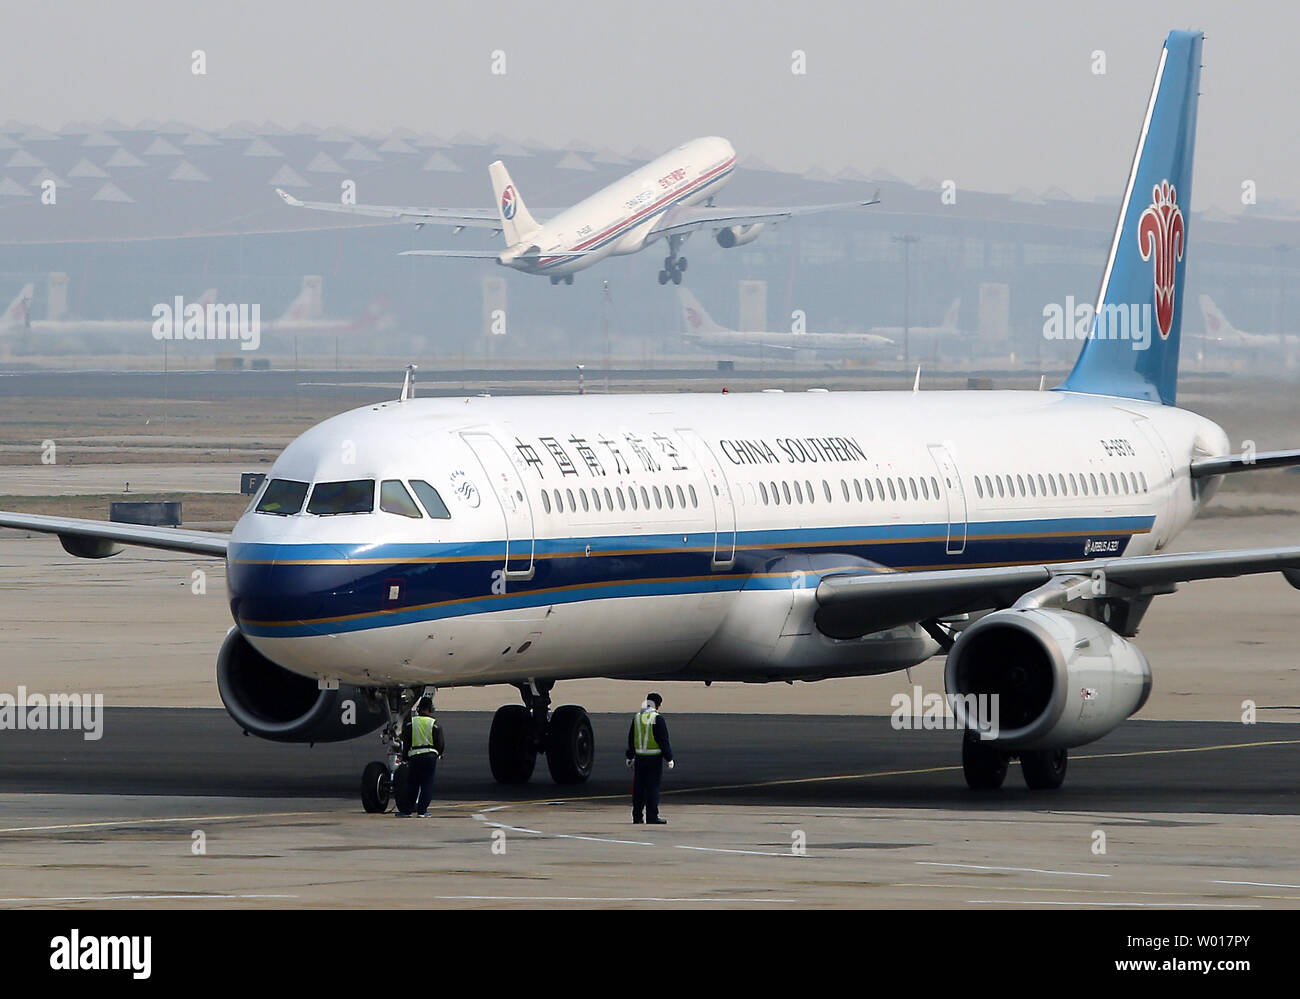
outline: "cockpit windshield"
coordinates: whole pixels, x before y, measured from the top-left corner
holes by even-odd
[[[273,479],[265,489],[256,507],[256,512],[284,516],[296,515],[301,509],[308,490],[308,483],[293,480]]]
[[[306,509],[309,514],[328,515],[369,513],[373,511],[375,485],[374,480],[349,480],[343,481],[317,483],[314,487]]]

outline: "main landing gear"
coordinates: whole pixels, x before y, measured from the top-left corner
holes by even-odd
[[[664,265],[658,275],[659,285],[665,285],[671,280],[674,285],[680,285],[684,274],[687,268],[687,258],[678,256],[678,252],[684,241],[684,236],[669,236],[668,240],[669,254],[664,260]]]
[[[573,274],[560,276],[550,276],[550,282],[552,286],[558,285],[562,282],[568,286],[572,285],[574,281]]]
[[[494,778],[502,784],[519,784],[527,782],[533,774],[538,753],[545,754],[552,779],[559,784],[584,783],[590,776],[594,761],[594,735],[588,713],[581,706],[565,705],[550,711],[550,693],[554,681],[518,684],[524,704],[502,706],[494,716],[489,735],[489,763]]]
[[[387,748],[386,761],[372,761],[364,768],[361,785],[362,804],[367,813],[384,813],[395,800],[400,811],[407,798],[407,771],[404,763],[399,762],[402,730],[421,692],[418,688],[388,688],[374,692],[375,696],[383,697],[388,719],[381,732],[381,738]],[[434,688],[424,688],[425,692],[432,693]]]
[[[1001,787],[1005,779],[1011,754],[980,738],[975,731],[966,730],[963,737],[962,760],[964,775],[968,786],[974,790],[995,790]],[[1022,751],[1018,753],[1021,764],[1022,776],[1027,787],[1032,790],[1052,790],[1062,786],[1068,766],[1068,749]]]

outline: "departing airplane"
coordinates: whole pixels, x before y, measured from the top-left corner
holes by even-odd
[[[16,513],[0,514],[0,525],[56,534],[71,555],[104,558],[128,544],[225,558],[233,623],[216,658],[220,693],[231,716],[247,733],[291,743],[343,739],[382,728],[391,755],[366,767],[361,795],[367,810],[382,811],[400,775],[394,742],[415,695],[428,686],[514,684],[524,703],[501,707],[492,723],[487,758],[498,781],[526,782],[543,753],[554,780],[578,783],[591,773],[595,742],[588,714],[576,705],[549,708],[554,683],[578,677],[776,682],[890,673],[946,653],[945,682],[962,734],[964,775],[972,788],[998,788],[1015,756],[1031,789],[1061,786],[1070,749],[1104,737],[1145,704],[1153,672],[1132,639],[1152,599],[1184,581],[1276,571],[1300,588],[1300,546],[1174,554],[1168,548],[1230,473],[1300,463],[1300,450],[1237,456],[1219,425],[1175,405],[1202,34],[1175,30],[1165,41],[1100,287],[1098,315],[1124,308],[1148,317],[1149,350],[1098,326],[1057,391],[739,393],[442,399],[402,398],[344,413],[311,428],[287,447],[230,535]]]
[[[531,274],[549,275],[553,284],[573,282],[573,275],[609,256],[636,253],[662,238],[668,250],[658,282],[680,284],[688,261],[678,253],[688,236],[701,229],[713,229],[718,244],[726,249],[754,241],[766,225],[802,215],[859,208],[878,203],[878,197],[859,201],[794,207],[721,209],[713,206],[713,198],[730,177],[736,166],[736,152],[728,141],[716,136],[692,140],[639,168],[542,224],[533,218],[501,160],[489,166],[497,210],[429,208],[304,202],[277,187],[277,194],[290,206],[413,222],[451,226],[458,232],[471,226],[503,233],[507,244],[505,250],[409,250],[403,255],[485,259]]]
[[[700,348],[749,353],[779,351],[801,351],[838,353],[871,351],[893,346],[893,341],[884,337],[867,334],[814,333],[785,331],[761,332],[745,332],[726,329],[715,322],[692,292],[685,288],[679,288],[678,293],[681,306],[685,340],[691,345]]]

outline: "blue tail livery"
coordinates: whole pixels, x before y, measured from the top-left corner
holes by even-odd
[[[1175,404],[1193,161],[1203,34],[1198,32],[1172,31],[1164,45],[1100,287],[1092,328],[1072,371],[1061,387],[1065,390]]]

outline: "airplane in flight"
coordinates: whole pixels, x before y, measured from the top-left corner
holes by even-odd
[[[487,753],[492,774],[506,784],[530,780],[540,754],[558,783],[585,781],[596,753],[592,725],[582,706],[550,707],[554,684],[578,677],[776,682],[891,673],[946,654],[945,685],[958,723],[965,780],[973,789],[999,788],[1014,757],[1029,788],[1054,789],[1065,781],[1069,750],[1105,736],[1145,704],[1153,671],[1133,638],[1152,599],[1187,581],[1276,571],[1300,588],[1300,546],[1178,553],[1170,545],[1208,503],[1225,475],[1300,463],[1300,450],[1235,455],[1222,427],[1176,404],[1202,34],[1174,30],[1164,44],[1099,290],[1097,315],[1134,310],[1153,331],[1145,351],[1099,322],[1064,382],[1053,391],[813,392],[414,399],[408,379],[399,399],[342,413],[307,430],[281,453],[261,490],[229,535],[18,513],[0,513],[0,526],[56,534],[69,554],[97,559],[131,544],[226,559],[232,625],[216,657],[220,693],[232,719],[248,733],[283,742],[335,741],[381,730],[390,755],[365,767],[361,795],[366,810],[383,811],[401,777],[394,742],[415,696],[431,686],[512,684],[522,698],[495,713]]]
[[[677,290],[680,301],[685,341],[696,348],[748,353],[785,352],[804,351],[812,353],[864,353],[894,347],[894,341],[886,337],[869,334],[778,331],[750,332],[729,330],[716,323],[691,291],[683,287]]]
[[[526,273],[550,276],[552,285],[573,283],[573,275],[610,256],[635,253],[662,239],[668,250],[657,280],[680,285],[688,262],[679,252],[687,238],[698,230],[711,229],[719,246],[730,249],[756,240],[766,225],[805,215],[855,209],[879,203],[879,197],[850,202],[790,207],[715,208],[712,201],[733,174],[737,158],[731,143],[719,136],[694,139],[644,165],[543,223],[529,213],[519,189],[500,160],[488,167],[497,206],[495,210],[356,205],[301,200],[277,188],[277,194],[290,206],[416,223],[451,226],[456,232],[475,226],[504,234],[505,250],[408,250],[403,255],[494,260],[500,264]]]

